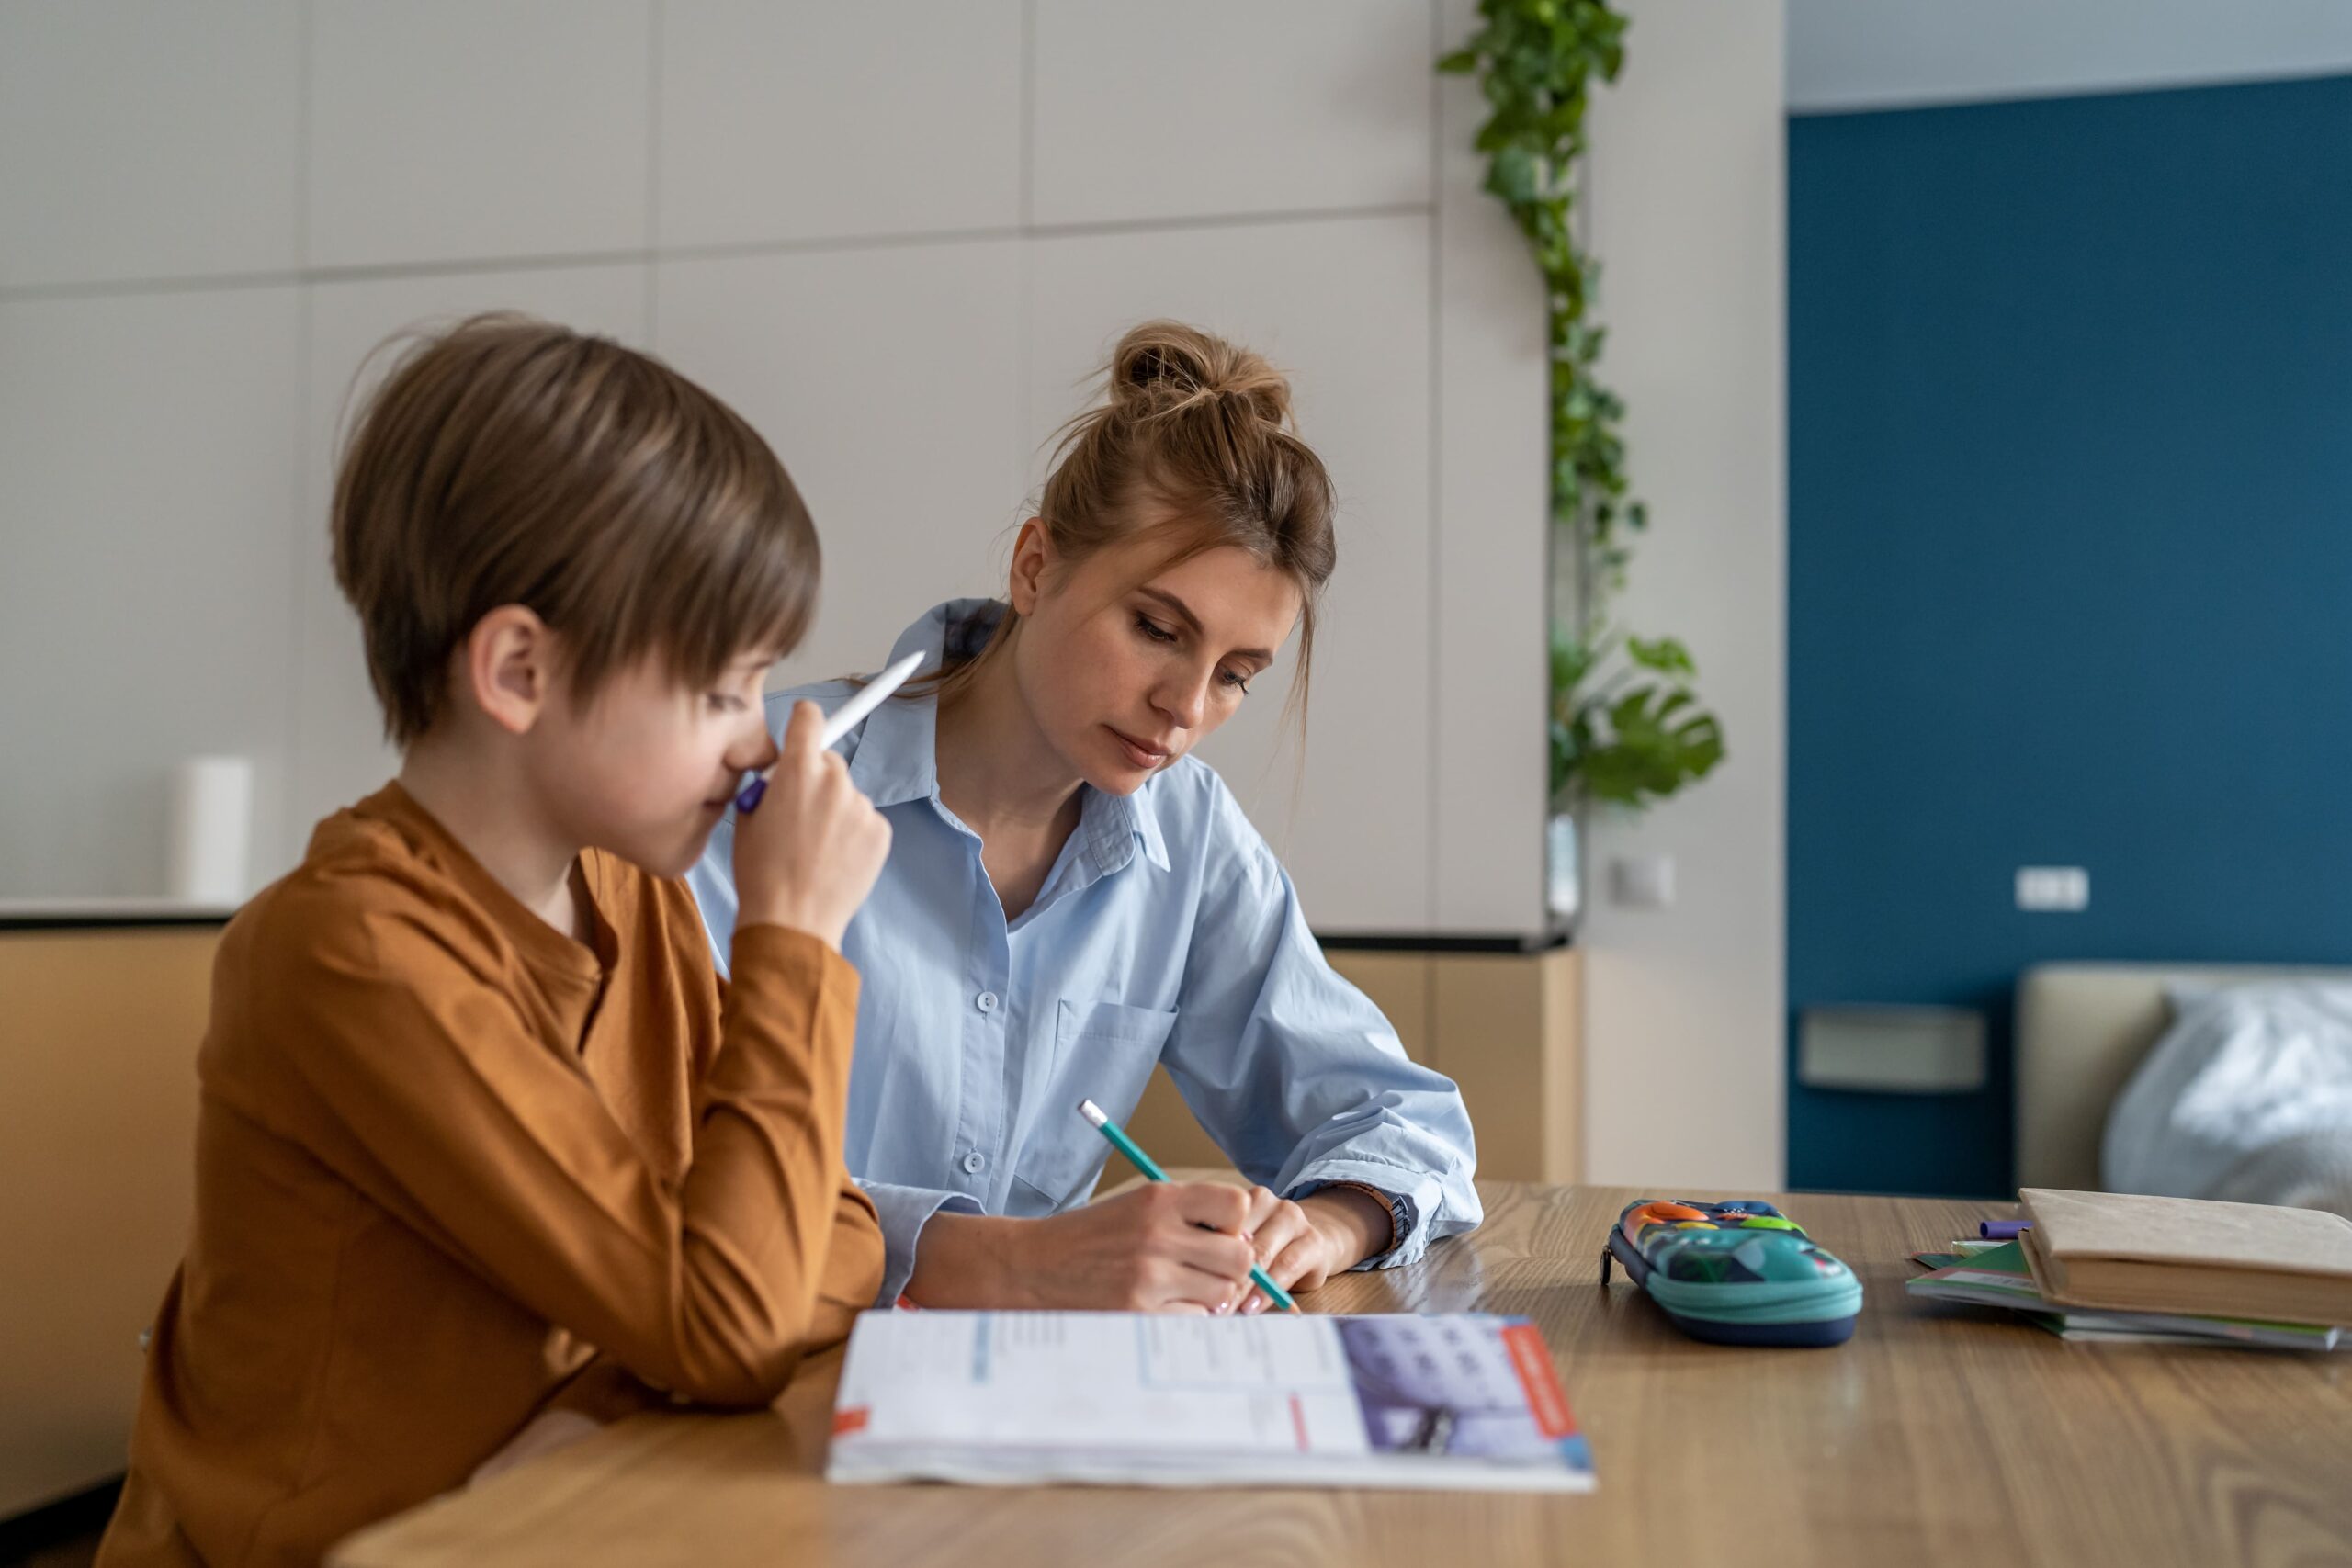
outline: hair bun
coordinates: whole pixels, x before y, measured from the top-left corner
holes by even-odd
[[[1148,417],[1175,413],[1212,400],[1238,401],[1272,424],[1284,424],[1290,414],[1290,388],[1286,378],[1255,352],[1237,346],[1217,336],[1172,321],[1157,320],[1132,328],[1121,339],[1112,357],[1109,381],[1113,407]]]

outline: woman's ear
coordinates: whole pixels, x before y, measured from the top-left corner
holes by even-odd
[[[1013,551],[1007,598],[1014,613],[1024,617],[1031,615],[1045,592],[1057,561],[1056,551],[1042,518],[1032,516],[1022,525]]]
[[[533,611],[516,604],[494,608],[477,622],[461,650],[462,664],[458,673],[459,691],[496,726],[516,735],[527,733],[553,697],[557,675],[555,635]]]

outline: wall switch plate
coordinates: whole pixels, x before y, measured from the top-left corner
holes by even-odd
[[[2075,867],[2027,866],[2018,868],[2016,874],[2016,906],[2021,910],[2042,912],[2077,912],[2086,908],[2090,893],[2086,868]]]
[[[1611,864],[1611,888],[1613,900],[1618,906],[1630,908],[1663,909],[1672,906],[1675,899],[1675,861],[1671,855],[1655,853],[1617,857]]]

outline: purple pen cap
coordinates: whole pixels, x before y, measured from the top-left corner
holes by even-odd
[[[829,750],[834,747],[886,698],[917,671],[924,658],[919,653],[906,656],[880,674],[866,682],[826,720],[818,741],[819,748]],[[768,780],[755,776],[738,795],[734,804],[739,814],[752,812],[763,800]]]

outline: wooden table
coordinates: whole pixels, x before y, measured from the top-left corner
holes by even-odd
[[[1145,1490],[827,1486],[820,1479],[837,1355],[811,1365],[770,1415],[645,1416],[354,1537],[333,1556],[337,1568],[414,1568],[447,1564],[945,1564],[969,1568],[1065,1563],[1475,1568],[1494,1564],[1971,1564],[1971,1568],[2352,1563],[2352,1357],[2068,1343],[1991,1310],[1909,1301],[1907,1252],[1972,1231],[1987,1207],[1945,1201],[1771,1195],[1864,1279],[1865,1311],[1853,1341],[1834,1349],[1719,1348],[1686,1340],[1625,1283],[1597,1285],[1600,1241],[1632,1190],[1483,1183],[1487,1224],[1410,1269],[1345,1278],[1308,1300],[1322,1311],[1491,1311],[1529,1315],[1542,1326],[1596,1456],[1599,1491],[1581,1496],[1240,1490],[1215,1495]]]

